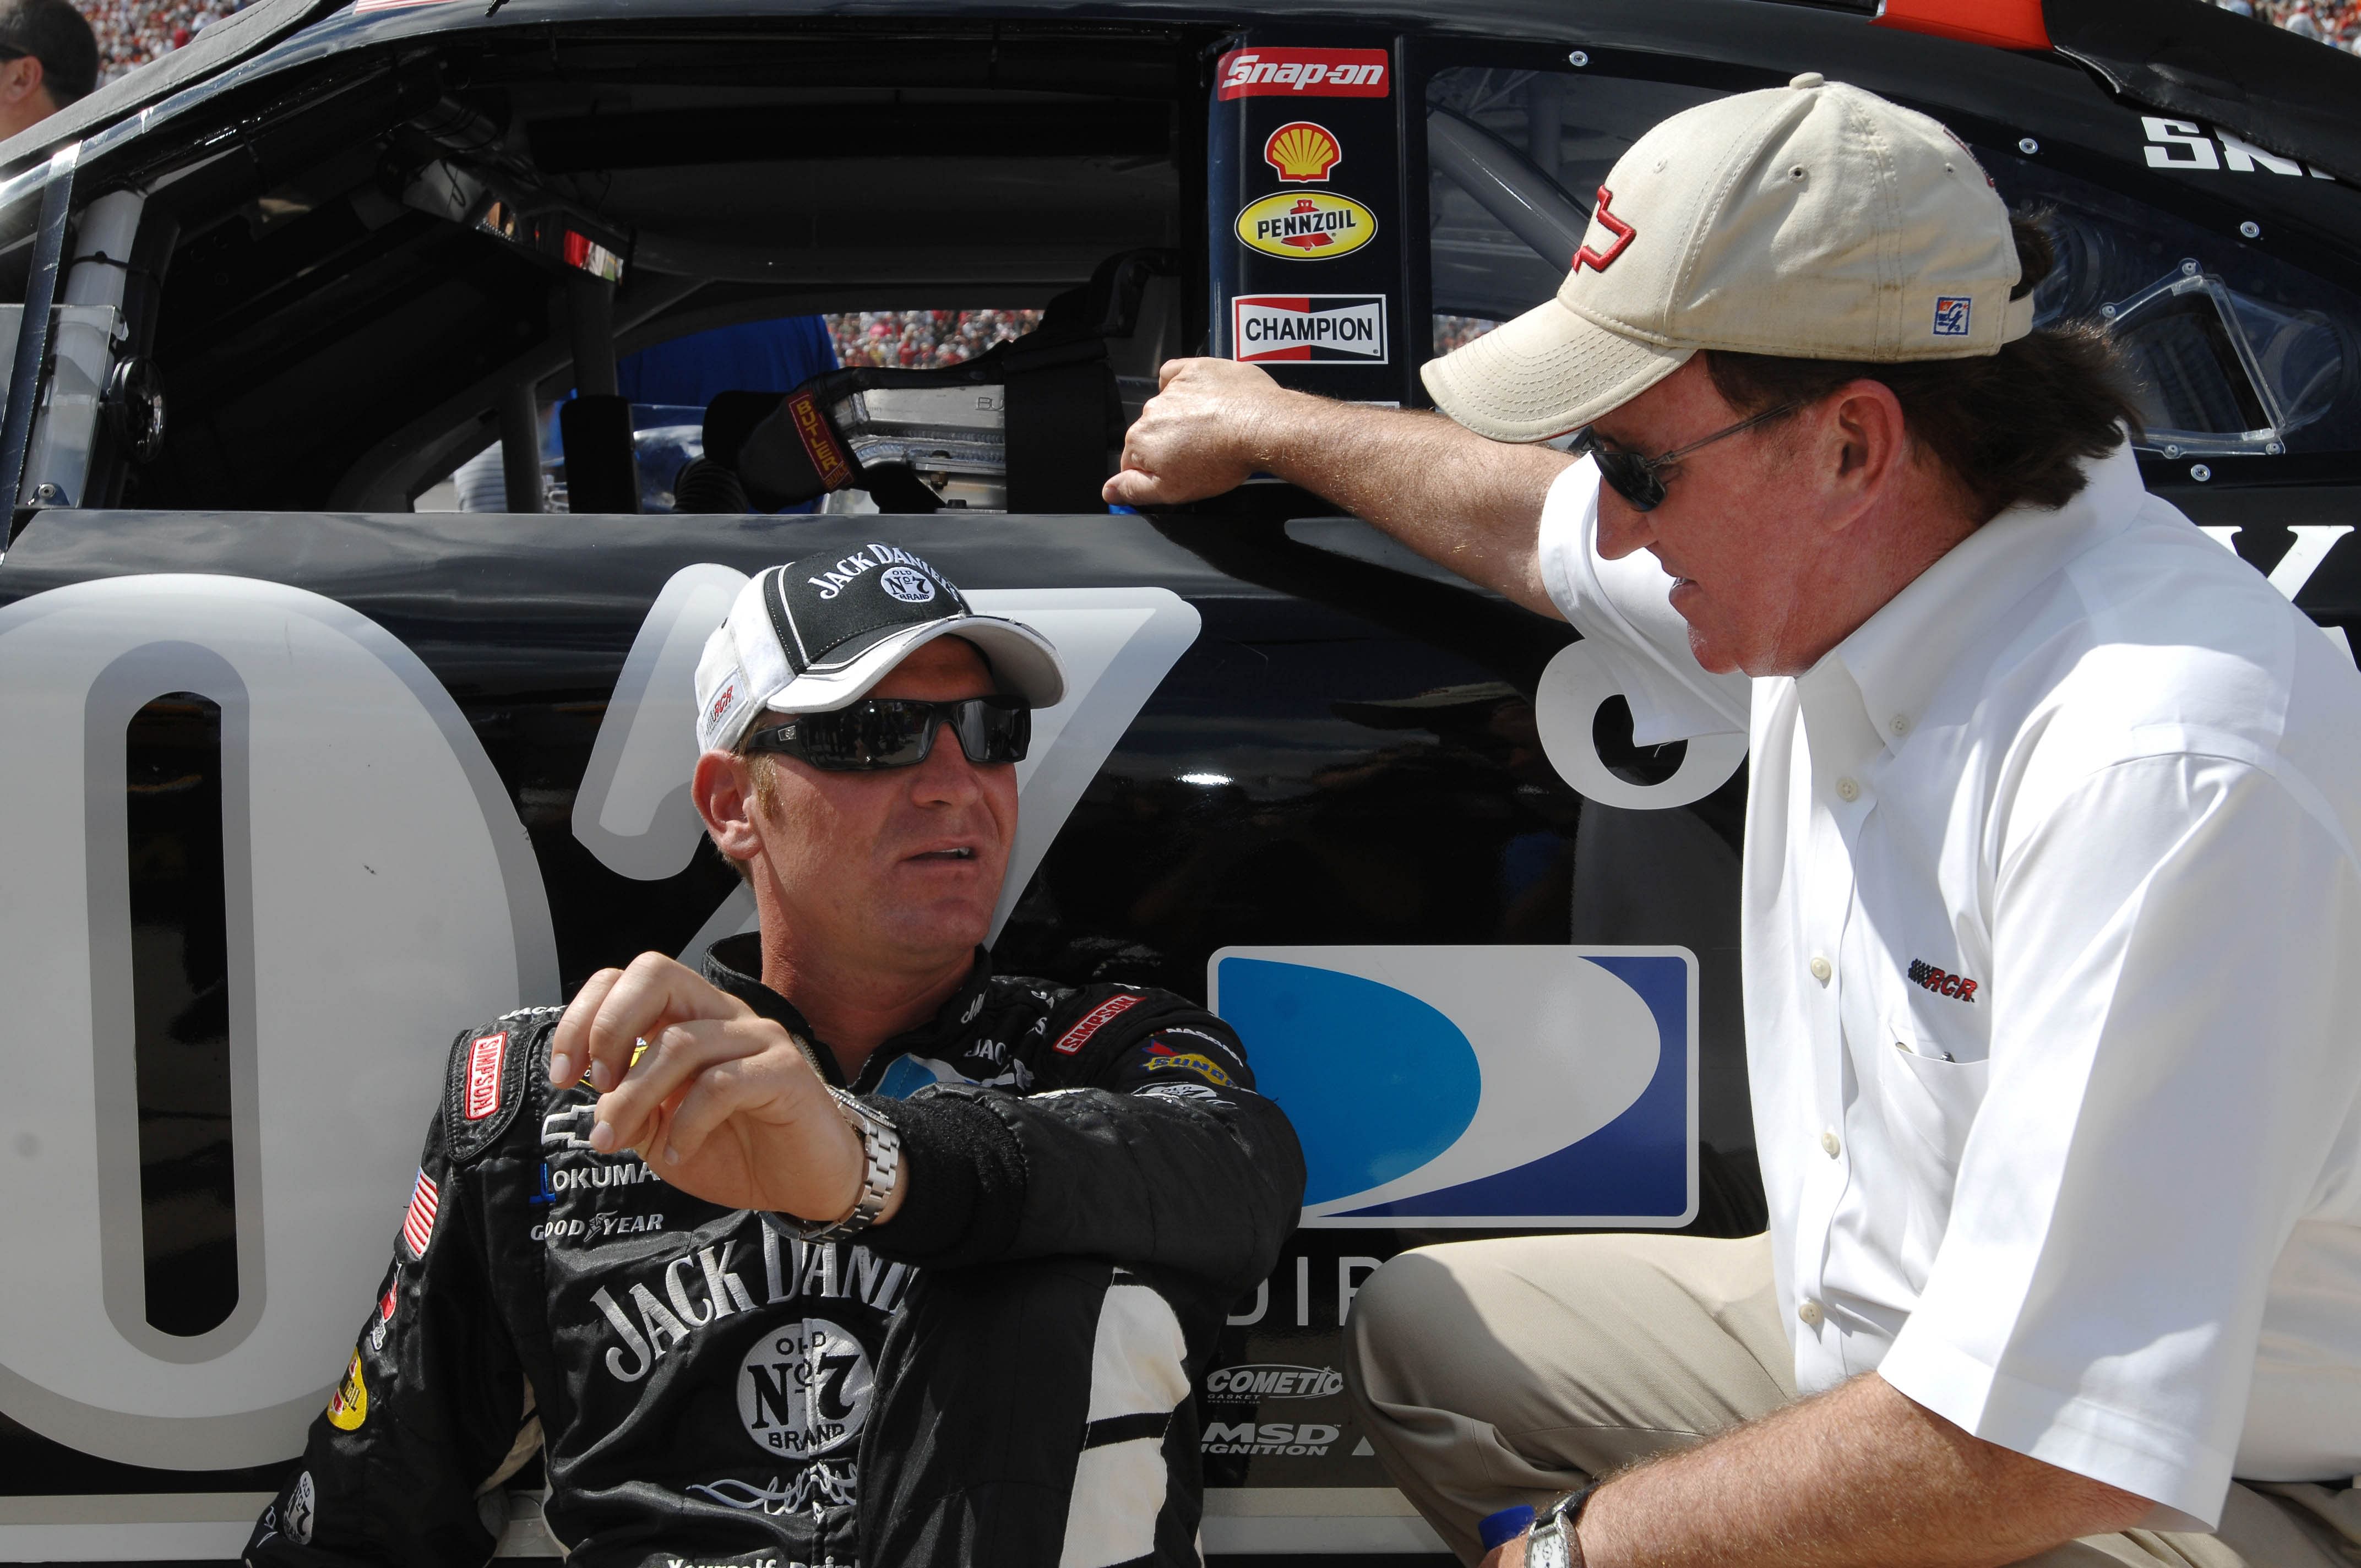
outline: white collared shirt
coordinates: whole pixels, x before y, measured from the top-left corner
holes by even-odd
[[[1702,672],[1653,556],[1598,557],[1596,465],[1577,463],[1552,488],[1541,523],[1540,561],[1551,597],[1619,675],[1643,742],[1746,727],[1752,745],[1742,894],[1744,1002],[1752,1102],[1783,1312],[1806,1392],[1872,1368],[1905,1395],[1982,1438],[2155,1500],[2158,1524],[2217,1523],[2229,1479],[2325,1479],[2361,1472],[2361,674],[2262,577],[2143,488],[2129,448],[2089,466],[2086,489],[2060,510],[2011,510],[1960,543],[1802,676],[1754,680]]]

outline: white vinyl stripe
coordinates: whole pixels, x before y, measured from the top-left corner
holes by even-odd
[[[1095,1334],[1087,1421],[1093,1422],[1114,1417],[1170,1411],[1188,1397],[1190,1390],[1185,1368],[1186,1344],[1172,1309],[1153,1288],[1121,1277],[1107,1288]]]
[[[1059,1568],[1108,1568],[1151,1554],[1154,1549],[1156,1523],[1165,1500],[1167,1475],[1160,1440],[1141,1438],[1082,1451],[1079,1459]]]
[[[1169,1413],[1189,1396],[1185,1339],[1170,1305],[1153,1288],[1118,1270],[1104,1291],[1094,1332],[1091,1387],[1085,1420],[1093,1423],[1117,1417]],[[1083,1450],[1079,1453],[1060,1568],[1108,1568],[1151,1553],[1169,1484],[1160,1437],[1141,1437]]]

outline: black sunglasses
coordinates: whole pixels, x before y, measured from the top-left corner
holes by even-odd
[[[980,766],[1013,763],[1027,757],[1030,739],[1031,709],[1018,697],[997,696],[941,702],[890,698],[868,698],[839,710],[801,716],[788,722],[752,732],[741,746],[742,753],[770,752],[796,758],[824,771],[873,771],[918,765],[929,757],[938,729],[948,727],[969,762]]]
[[[1768,410],[1677,449],[1652,457],[1604,444],[1592,426],[1584,427],[1567,449],[1572,456],[1590,455],[1597,461],[1603,481],[1637,511],[1649,512],[1663,503],[1665,494],[1665,484],[1657,475],[1657,470],[1705,447],[1794,411],[1799,404],[1791,402]]]

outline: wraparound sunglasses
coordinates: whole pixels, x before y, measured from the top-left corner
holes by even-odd
[[[1656,471],[1697,451],[1789,412],[1800,405],[1793,402],[1768,410],[1677,449],[1652,457],[1603,444],[1592,426],[1584,427],[1567,450],[1572,456],[1592,455],[1606,484],[1636,510],[1647,513],[1661,505],[1665,496],[1665,486]]]
[[[873,771],[915,766],[929,757],[938,729],[949,729],[970,762],[982,766],[1013,763],[1027,757],[1030,736],[1031,708],[1017,697],[997,696],[941,702],[889,698],[869,698],[838,710],[801,716],[788,722],[751,732],[741,749],[743,753],[767,752],[794,757],[823,771]]]

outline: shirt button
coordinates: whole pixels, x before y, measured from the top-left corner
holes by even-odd
[[[1820,1304],[1809,1298],[1800,1302],[1796,1310],[1798,1319],[1807,1327],[1817,1328],[1822,1321],[1824,1314]]]
[[[1851,778],[1848,776],[1838,779],[1836,787],[1838,794],[1842,800],[1849,803],[1857,800],[1861,792],[1858,784]]]
[[[1814,957],[1809,962],[1809,970],[1815,980],[1826,983],[1832,976],[1832,965],[1823,957]]]
[[[1896,714],[1890,721],[1891,731],[1897,737],[1906,735],[1910,728],[1910,720],[1907,716]]]
[[[1819,1138],[1819,1143],[1825,1154],[1833,1159],[1841,1153],[1841,1143],[1837,1134],[1832,1129],[1823,1131]]]

